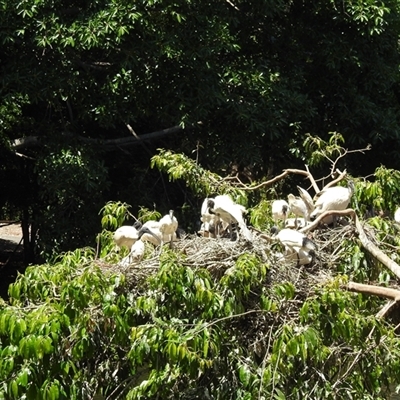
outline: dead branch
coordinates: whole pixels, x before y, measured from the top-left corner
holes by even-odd
[[[78,139],[85,143],[101,146],[106,150],[114,150],[122,147],[135,146],[140,144],[144,141],[152,140],[158,138],[183,131],[183,127],[178,126],[173,127],[150,133],[140,135],[138,138],[134,136],[126,137],[115,139],[104,140],[88,138],[81,136],[77,136],[70,133],[65,133],[65,137],[71,136],[71,138]],[[40,136],[28,136],[26,137],[18,138],[11,142],[11,148],[15,151],[26,148],[41,146],[42,142]]]
[[[321,222],[323,220],[327,217],[332,215],[341,216],[350,216],[354,219],[356,216],[356,214],[354,210],[349,208],[344,210],[338,211],[334,210],[326,211],[316,218],[311,224],[299,229],[300,232],[305,233],[310,231],[316,228]]]
[[[363,247],[372,255],[398,277],[400,278],[400,266],[376,246],[368,239],[362,226],[360,221],[355,213],[355,225],[359,235],[359,238]]]
[[[267,181],[263,182],[258,185],[254,186],[250,186],[246,185],[237,178],[236,178],[241,185],[240,189],[245,190],[256,190],[266,186],[270,186],[276,182],[281,180],[285,177],[290,174],[296,174],[305,176],[309,179],[313,186],[316,191],[319,191],[319,189],[315,182],[315,181],[312,175],[308,170],[308,167],[306,166],[307,170],[291,169],[285,169],[282,173]]]
[[[336,171],[339,173],[339,176],[335,179],[330,182],[324,186],[322,190],[327,189],[327,188],[335,186],[337,183],[344,179],[347,174],[347,171],[345,170],[342,172],[339,170]],[[320,192],[316,192],[317,194]]]
[[[379,319],[385,317],[393,307],[397,305],[400,300],[400,290],[372,285],[362,284],[353,282],[349,282],[344,288],[350,291],[360,293],[386,298],[390,300],[381,309],[375,316]]]
[[[374,316],[378,319],[383,318],[389,313],[392,308],[393,307],[398,304],[397,301],[393,300],[391,300],[387,302],[384,307],[380,308],[382,309]]]
[[[307,175],[315,192],[318,193],[320,190],[313,176],[309,170],[309,168],[307,164],[305,165],[306,171],[308,175]]]
[[[331,172],[331,176],[334,176],[334,171],[337,170],[336,167],[337,164],[340,159],[344,157],[348,154],[352,153],[359,152],[363,154],[367,151],[371,150],[372,147],[371,144],[368,144],[365,148],[361,149],[352,150],[344,149],[343,153],[338,156],[335,161],[331,161],[332,163]]]
[[[372,285],[364,284],[353,282],[349,282],[345,287],[348,291],[372,295],[389,299],[395,301],[400,301],[400,290],[384,287]]]

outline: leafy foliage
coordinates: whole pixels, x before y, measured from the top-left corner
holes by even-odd
[[[399,353],[400,343],[392,327],[383,321],[370,316],[382,306],[381,300],[344,291],[342,287],[349,278],[362,281],[374,279],[377,270],[369,267],[368,258],[356,242],[345,238],[336,277],[311,287],[315,272],[304,270],[301,274],[292,266],[273,264],[266,249],[260,253],[250,251],[232,253],[230,263],[222,271],[188,264],[188,254],[163,248],[158,265],[151,273],[141,268],[124,273],[108,264],[117,260],[108,231],[104,229],[101,235],[104,248],[100,260],[93,249],[85,248],[62,254],[53,263],[29,267],[9,288],[10,300],[0,304],[0,381],[0,397],[7,399],[20,398],[76,399],[97,396],[101,398],[154,399],[161,395],[164,399],[193,398],[207,394],[214,399],[287,398],[335,398],[342,396],[357,399],[386,399],[386,390],[400,369],[400,363],[386,361]],[[104,228],[112,228],[126,217],[129,207],[122,203],[109,203],[102,209]],[[377,231],[387,235],[394,227],[375,226]]]
[[[235,202],[245,205],[247,202],[247,195],[245,191],[236,188],[231,185],[229,181],[225,180],[220,176],[205,169],[199,165],[193,160],[182,154],[175,153],[169,150],[159,149],[159,153],[151,158],[151,167],[156,167],[161,171],[166,172],[171,180],[183,179],[187,185],[197,196],[204,197],[208,197],[212,194],[229,194]]]

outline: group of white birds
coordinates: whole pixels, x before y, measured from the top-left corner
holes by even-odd
[[[316,244],[304,234],[298,230],[308,224],[326,211],[338,211],[346,209],[354,192],[354,183],[350,180],[347,187],[337,186],[324,189],[316,195],[314,201],[305,189],[298,186],[300,196],[288,195],[288,200],[276,200],[272,202],[272,216],[276,226],[271,229],[272,238],[280,242],[285,249],[284,259],[297,260],[297,264],[302,265],[310,263],[315,255],[317,248]],[[245,221],[247,211],[245,207],[234,202],[229,195],[218,195],[212,198],[205,198],[202,204],[200,219],[202,223],[199,234],[205,237],[214,238],[226,237],[227,232],[231,240],[237,240],[241,237],[248,241],[253,241],[253,236]],[[124,246],[130,250],[129,254],[120,262],[124,266],[141,260],[145,252],[145,242],[151,243],[156,247],[168,242],[172,246],[173,242],[177,240],[178,222],[172,209],[170,212],[158,221],[149,221],[143,224],[138,222],[133,226],[124,225],[116,230],[113,237],[116,245],[120,248]],[[279,221],[283,221],[283,230],[278,228]],[[296,216],[291,219],[287,217],[292,213]],[[324,223],[336,222],[333,219]]]
[[[126,247],[130,250],[129,254],[121,260],[121,265],[126,266],[134,262],[138,262],[143,258],[145,251],[145,242],[149,242],[155,246],[158,246],[169,242],[171,246],[173,241],[177,240],[178,221],[174,215],[174,211],[170,210],[168,214],[163,217],[158,221],[148,221],[142,225],[138,220],[133,226],[128,225],[124,225],[120,227],[114,232],[113,239],[115,243],[119,248]]]
[[[279,220],[283,220],[285,226],[292,228],[301,228],[305,226],[322,214],[327,211],[340,211],[347,208],[354,192],[354,182],[349,179],[347,187],[339,186],[329,187],[321,191],[315,195],[315,201],[306,190],[297,185],[300,196],[288,195],[288,201],[284,200],[275,200],[272,204],[272,215],[276,225]],[[335,222],[333,217],[329,218],[324,223],[330,223]],[[294,214],[296,218],[289,219],[290,212]]]
[[[248,241],[252,241],[252,235],[246,224],[244,216],[246,215],[247,211],[245,207],[239,204],[235,203],[229,195],[219,195],[214,198],[205,198],[201,207],[201,215],[200,219],[202,223],[199,233],[206,237],[216,238],[221,237],[228,231],[231,239],[233,240],[235,234],[234,230],[237,226],[236,237],[237,240],[241,234]]]
[[[325,188],[317,194],[314,201],[307,191],[299,186],[297,186],[300,196],[288,195],[288,201],[282,199],[276,200],[272,203],[272,215],[276,225],[282,220],[285,228],[280,231],[277,225],[271,229],[271,234],[285,247],[285,254],[281,257],[287,260],[297,260],[297,265],[303,265],[308,264],[314,259],[317,246],[314,242],[303,233],[297,230],[306,226],[326,211],[340,211],[346,209],[350,202],[355,189],[353,181],[349,180],[347,187],[337,186]],[[332,223],[336,224],[336,219],[334,215],[325,218],[322,222],[329,224]],[[292,212],[295,217],[291,219],[287,218]]]

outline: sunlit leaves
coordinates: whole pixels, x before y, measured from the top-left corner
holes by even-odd
[[[202,196],[207,197],[213,194],[229,194],[235,202],[245,205],[247,201],[247,194],[242,190],[235,188],[216,174],[209,171],[198,165],[196,161],[191,159],[184,154],[180,154],[167,150],[159,149],[159,153],[151,158],[151,167],[156,167],[161,171],[165,172],[173,180],[181,179],[185,181],[186,185],[196,194]]]
[[[103,229],[110,229],[114,230],[123,224],[129,215],[129,211],[130,206],[128,204],[120,202],[107,202],[105,206],[100,210],[102,217],[101,222]]]

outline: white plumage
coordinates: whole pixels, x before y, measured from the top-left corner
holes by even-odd
[[[299,218],[295,217],[297,218],[287,218],[285,222],[285,228],[294,229],[300,229],[306,226],[307,225],[307,221],[303,218]]]
[[[123,266],[127,266],[133,263],[133,262],[137,262],[142,260],[145,252],[145,244],[142,240],[138,240],[132,245],[130,253],[125,257],[121,260],[120,265]]]
[[[295,252],[290,253],[285,255],[281,255],[281,256],[278,260],[279,262],[283,261],[286,262],[290,261],[294,261],[299,265],[297,266],[310,264],[313,260],[315,255],[312,250],[308,251],[302,248],[297,253]]]
[[[272,216],[274,220],[274,223],[277,224],[279,220],[283,220],[284,224],[288,215],[289,211],[290,210],[289,205],[285,200],[281,199],[272,202],[271,208],[272,210]]]
[[[307,252],[317,250],[316,244],[304,234],[298,231],[286,228],[281,230],[275,226],[271,228],[271,232],[273,236],[282,243],[288,253],[292,253],[294,251],[299,254],[300,249]]]
[[[160,219],[159,224],[160,224],[159,229],[162,235],[163,241],[164,243],[164,237],[172,244],[175,236],[176,239],[176,231],[178,227],[178,222],[176,218],[173,214],[174,214],[174,210],[170,210],[169,213]]]
[[[146,233],[143,235],[142,239],[143,241],[147,241],[151,243],[156,246],[161,245],[159,244],[164,243],[170,241],[170,239],[169,235],[163,234],[160,229],[161,225],[160,221],[151,220],[144,223],[143,226],[144,227],[148,228],[153,234],[153,235]],[[173,235],[173,240],[177,240],[176,234]]]
[[[348,187],[343,187],[339,186],[327,188],[322,190],[318,195],[318,197],[315,203],[315,207],[314,211],[310,215],[311,220],[315,219],[325,211],[338,211],[346,209],[350,202],[352,196],[354,192],[354,185],[353,181],[348,181]]]
[[[398,207],[395,212],[394,217],[395,222],[400,223],[400,207]]]
[[[214,237],[219,236],[220,219],[218,215],[212,214],[209,211],[208,202],[211,198],[205,198],[202,204],[201,211],[201,216],[200,220],[202,221],[202,225],[200,231],[204,237]]]
[[[297,229],[297,219],[298,217],[302,217],[307,221],[309,221],[309,214],[307,206],[301,197],[297,197],[292,194],[288,194],[288,202],[290,210],[295,216],[295,226]]]
[[[247,212],[244,206],[234,203],[230,196],[226,195],[220,195],[212,199],[208,199],[207,205],[209,209],[209,213],[217,215],[221,220],[229,224],[231,232],[231,238],[232,236],[232,224],[238,224],[241,233],[246,239],[250,241],[252,240],[252,236],[250,231],[247,227],[244,220],[243,215]]]
[[[120,248],[124,246],[130,249],[135,242],[139,239],[139,231],[133,226],[131,226],[123,225],[116,230],[113,235],[113,239],[116,245]]]
[[[297,186],[298,191],[301,198],[306,206],[308,213],[309,217],[314,210],[314,202],[311,196],[306,189],[303,188],[299,186]]]
[[[155,239],[159,245],[160,240],[147,226],[142,226],[138,232],[138,238],[135,243],[131,246],[129,254],[121,260],[120,265],[127,266],[133,262],[138,262],[143,258],[145,251],[145,241],[147,241],[149,237],[153,239],[149,241],[151,241]]]

